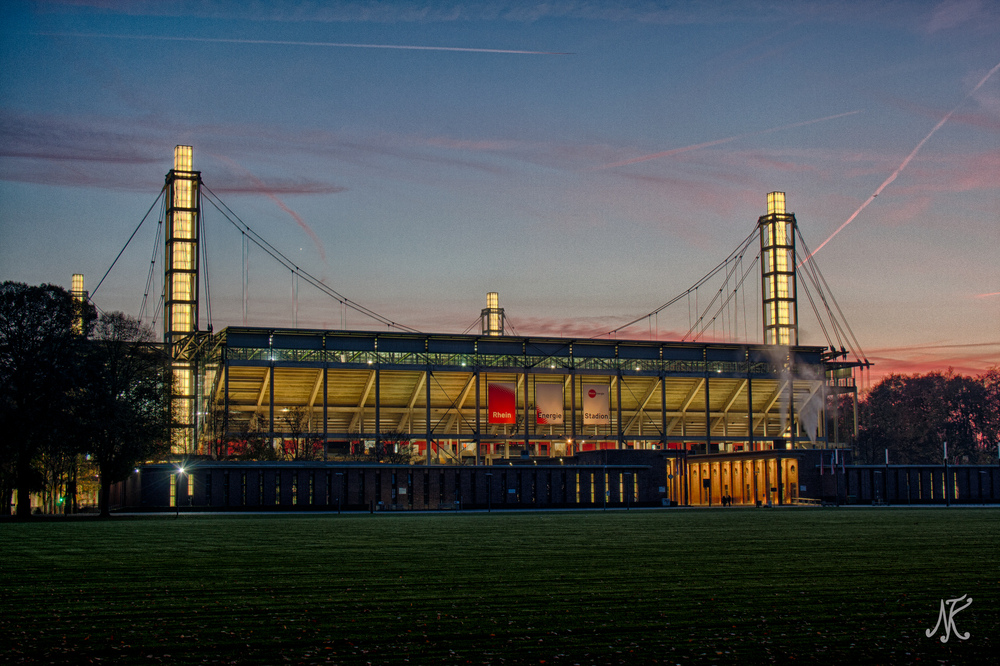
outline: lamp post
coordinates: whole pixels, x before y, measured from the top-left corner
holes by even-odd
[[[182,467],[178,467],[176,480],[175,483],[174,495],[175,511],[175,521],[179,516],[179,505],[180,507],[179,497],[177,497],[177,491],[180,487],[180,480],[185,473],[185,469]]]
[[[888,480],[889,478],[889,461],[888,450],[886,447],[885,452],[885,470],[884,485],[885,503],[888,507],[889,503]]]
[[[946,501],[946,506],[950,507],[949,475],[947,448],[947,441],[944,439],[943,444],[944,480],[944,494]]]

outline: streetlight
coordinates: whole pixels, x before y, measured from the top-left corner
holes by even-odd
[[[181,477],[185,474],[185,469],[182,467],[178,467],[177,475],[175,483],[174,495],[175,509],[176,510],[175,517],[175,521],[179,516],[179,499],[177,496],[177,490],[179,490]]]

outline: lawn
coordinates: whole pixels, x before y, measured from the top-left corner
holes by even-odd
[[[422,663],[451,664],[784,663],[790,660],[826,663],[995,663],[1000,649],[1000,510],[973,508],[732,509],[581,512],[220,516],[190,515],[0,525],[0,660],[6,663]],[[965,595],[975,600],[953,623],[969,640],[928,638],[924,632],[936,624],[941,600]]]

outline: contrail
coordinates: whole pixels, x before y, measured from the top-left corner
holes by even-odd
[[[265,184],[261,181],[252,173],[238,164],[230,158],[220,155],[212,155],[215,157],[229,164],[243,173],[254,182],[263,194],[272,200],[276,205],[293,218],[314,243],[319,251],[322,262],[326,262],[325,250],[320,240],[310,226],[304,222],[300,215],[290,208],[277,196],[270,191]]]
[[[974,297],[976,298],[985,298],[997,296],[1000,296],[1000,292],[991,292],[993,293],[989,293],[979,294]]]
[[[979,82],[952,110],[948,112],[916,146],[900,165],[854,213],[834,232],[810,254],[797,265],[800,267],[814,256],[828,243],[857,217],[888,185],[892,183],[916,155],[923,146],[950,118],[965,102],[974,93],[995,73],[1000,69],[1000,63],[997,63]]]
[[[280,45],[323,47],[384,49],[436,51],[490,53],[503,54],[546,55],[571,55],[571,53],[542,51],[503,49],[407,45],[317,42],[212,38],[165,36],[101,34],[81,33],[32,33],[41,36],[122,39],[175,41],[245,44]]]
[[[794,128],[860,113],[860,110],[848,112],[811,120],[803,121],[765,130],[741,134],[725,138],[678,148],[637,157],[596,167],[590,170],[596,171],[643,162],[729,142],[743,138],[761,135]]]

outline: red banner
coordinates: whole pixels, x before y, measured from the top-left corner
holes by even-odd
[[[516,400],[516,384],[512,382],[487,382],[487,389],[488,415],[487,424],[515,424],[517,411]]]

